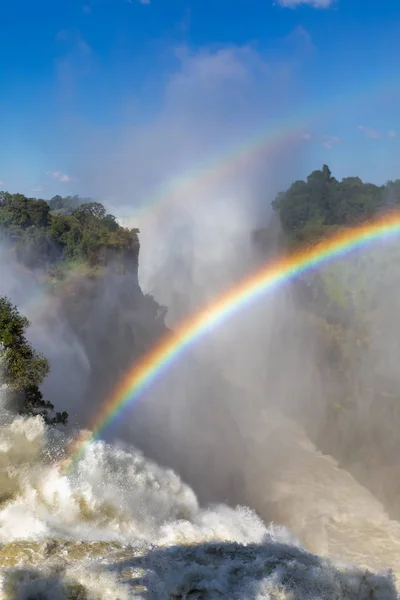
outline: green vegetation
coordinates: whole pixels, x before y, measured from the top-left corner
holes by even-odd
[[[97,267],[105,266],[115,259],[123,269],[136,271],[137,267],[139,250],[138,230],[121,227],[113,215],[107,214],[105,208],[100,203],[88,201],[82,202],[77,196],[64,198],[56,196],[48,203],[41,199],[28,198],[21,194],[12,194],[0,191],[0,228],[2,237],[13,245],[18,260],[28,267],[48,267],[71,261]]]
[[[311,245],[330,234],[370,220],[381,214],[400,209],[400,180],[390,181],[382,186],[366,183],[357,177],[348,177],[338,181],[332,174],[328,166],[323,164],[322,169],[313,171],[306,179],[294,182],[287,190],[278,194],[273,203],[274,214],[271,224],[268,228],[254,232],[253,237],[265,257],[278,239],[279,251]],[[369,318],[383,289],[389,289],[396,282],[400,283],[396,266],[400,257],[399,244],[387,242],[384,246],[367,247],[346,257],[320,267],[317,272],[306,274],[297,280],[296,291],[309,311],[324,318],[328,323],[361,329]],[[280,231],[277,239],[277,224]]]
[[[49,371],[49,365],[44,356],[35,351],[25,337],[26,330],[30,323],[27,318],[21,315],[13,304],[4,296],[0,300],[0,372],[2,384],[7,386],[6,393],[13,405],[17,407],[20,414],[36,415],[41,414],[48,424],[62,423],[66,424],[68,416],[66,412],[53,414],[54,406],[50,402],[44,399],[39,387]]]
[[[369,219],[381,211],[393,207],[400,208],[400,180],[390,181],[384,186],[378,186],[368,183],[363,183],[359,177],[347,177],[339,181],[333,177],[328,165],[323,165],[322,169],[313,171],[306,179],[294,182],[286,192],[279,193],[273,203],[273,207],[278,214],[283,230],[291,240],[295,240],[299,242],[312,242],[339,227],[351,226]]]
[[[268,227],[253,232],[253,240],[261,252],[262,260],[273,258],[278,253],[295,250],[299,247],[311,246],[331,234],[370,220],[382,213],[400,209],[400,180],[390,181],[382,186],[366,183],[357,177],[348,177],[338,181],[332,174],[328,166],[323,164],[322,169],[313,171],[305,180],[296,181],[285,191],[279,193],[273,202],[273,216]],[[356,317],[361,321],[367,311],[371,310],[382,288],[392,285],[397,276],[396,267],[400,253],[396,244],[391,246],[387,243],[384,248],[363,249],[362,253],[356,253],[320,267],[316,273],[308,273],[298,280],[296,290],[310,310],[332,323],[346,325]]]
[[[79,205],[92,202],[90,198],[81,198],[77,195],[63,197],[59,195],[55,195],[48,203],[50,210],[53,214],[59,214],[63,215],[67,214],[71,214]]]

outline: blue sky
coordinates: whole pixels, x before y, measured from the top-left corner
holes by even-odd
[[[94,0],[21,0],[0,3],[0,28],[2,47],[0,54],[1,91],[0,100],[1,145],[0,150],[0,179],[2,188],[48,198],[55,194],[80,193],[127,203],[154,193],[169,180],[182,178],[188,170],[229,151],[230,145],[246,146],[258,131],[270,132],[281,122],[282,132],[300,129],[299,137],[255,158],[244,180],[259,195],[265,185],[273,191],[327,162],[336,176],[359,175],[378,184],[400,176],[400,60],[400,5],[397,0],[368,1],[357,0],[315,0],[311,2],[292,0]]]

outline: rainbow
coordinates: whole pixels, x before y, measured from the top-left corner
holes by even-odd
[[[305,132],[303,127],[289,121],[266,131],[261,128],[261,133],[243,139],[235,146],[212,156],[212,158],[193,168],[186,170],[183,174],[164,183],[151,195],[127,214],[119,213],[118,222],[125,227],[136,227],[141,231],[147,227],[152,221],[163,218],[173,207],[181,207],[187,210],[188,200],[198,197],[199,192],[205,191],[232,175],[236,175],[247,165],[256,160],[257,155],[263,154],[263,159],[266,160],[302,140],[302,136]]]
[[[167,200],[173,198],[180,198],[186,201],[189,193],[194,189],[198,192],[200,186],[201,188],[212,185],[224,176],[241,169],[241,165],[246,164],[262,151],[266,151],[270,154],[274,154],[281,149],[285,149],[289,145],[302,140],[302,134],[306,133],[303,126],[291,121],[279,122],[267,130],[257,128],[257,133],[242,140],[232,147],[214,155],[202,164],[188,170],[182,175],[172,179],[166,183],[141,206],[137,210],[135,216],[147,215],[150,209],[158,205],[162,208]]]
[[[131,367],[110,397],[106,399],[91,426],[90,431],[73,442],[69,450],[66,466],[67,470],[82,457],[88,445],[99,436],[104,429],[117,417],[124,408],[136,402],[158,377],[189,347],[235,313],[266,293],[298,276],[327,262],[373,242],[400,234],[400,213],[392,213],[366,224],[343,230],[308,249],[302,250],[276,260],[229,290],[205,308],[187,319],[173,332],[167,335],[154,347]]]
[[[344,93],[330,94],[325,102],[315,101],[306,105],[302,110],[293,112],[289,116],[271,120],[266,123],[258,123],[257,128],[250,134],[241,138],[234,144],[230,144],[228,148],[221,149],[196,166],[185,170],[183,174],[164,182],[138,206],[128,215],[120,215],[123,222],[129,222],[136,221],[135,226],[141,227],[147,219],[170,209],[170,200],[175,202],[182,201],[186,204],[192,192],[211,185],[223,177],[232,173],[236,174],[242,165],[248,164],[259,153],[266,152],[265,158],[302,140],[307,141],[305,134],[319,122],[343,108],[348,110],[349,106],[355,106],[366,98],[376,99],[400,90],[397,82],[388,84],[385,78],[371,86],[369,81],[367,87],[361,86]]]

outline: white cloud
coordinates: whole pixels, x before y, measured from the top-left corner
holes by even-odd
[[[320,136],[316,135],[312,135],[309,133],[305,133],[301,135],[302,139],[307,141],[319,143],[323,145],[327,149],[332,149],[334,145],[340,143],[340,138],[336,136],[330,136],[324,135]]]
[[[386,134],[385,134],[378,130],[368,127],[364,125],[359,125],[358,130],[362,131],[367,138],[374,139],[380,139],[388,137],[389,138],[393,138],[397,137],[397,135],[396,131],[392,130],[391,130]]]
[[[141,119],[136,97],[132,102],[137,112],[136,123],[147,123],[133,127],[125,125],[112,134],[95,131],[76,132],[76,145],[80,159],[72,166],[82,185],[88,188],[81,191],[88,195],[114,196],[118,194],[121,204],[123,199],[132,202],[132,189],[135,189],[134,200],[139,204],[176,177],[181,178],[183,173],[228,151],[229,146],[246,144],[245,139],[259,138],[260,128],[264,128],[267,141],[269,132],[276,130],[276,118],[286,118],[296,103],[296,81],[292,79],[289,60],[283,66],[271,64],[249,46],[237,47],[233,46],[192,52],[185,47],[174,49],[176,65],[174,72],[160,74],[161,91],[154,103],[160,107],[153,117],[149,119],[148,106],[142,106],[145,118]],[[258,150],[250,160],[253,170],[267,171],[256,165],[262,152]],[[278,161],[280,155],[277,149],[275,155],[270,151],[268,162]],[[124,97],[123,102],[126,110],[128,99]],[[278,168],[272,176],[280,172]],[[99,156],[99,148],[103,149]]]
[[[332,149],[332,147],[336,144],[340,143],[340,138],[339,138],[335,136],[325,136],[323,142],[324,147],[327,149]]]
[[[6,183],[2,180],[0,180],[0,185],[4,185]]]
[[[46,173],[49,174],[55,179],[61,182],[66,183],[71,181],[71,177],[70,176],[59,171],[55,171],[54,172],[50,172]]]
[[[373,139],[378,139],[382,137],[381,133],[377,130],[367,127],[364,125],[360,125],[359,124],[358,129],[364,133],[366,137]]]
[[[30,191],[33,192],[38,192],[36,193],[43,192],[43,187],[41,186],[37,186],[33,188],[32,187]]]
[[[334,0],[277,0],[278,4],[284,7],[289,8],[294,8],[301,5],[307,5],[311,6],[315,8],[328,8],[332,5]]]

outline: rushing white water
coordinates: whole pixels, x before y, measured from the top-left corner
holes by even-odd
[[[326,528],[327,548],[346,558],[346,546],[358,538],[359,560],[337,563],[308,553],[286,528],[272,524],[267,527],[254,512],[244,507],[231,508],[227,506],[200,507],[194,493],[174,472],[159,468],[134,449],[127,450],[99,442],[92,444],[71,475],[63,475],[58,462],[66,441],[56,431],[47,429],[40,418],[4,418],[0,431],[0,598],[20,600],[63,600],[68,599],[125,600],[133,598],[164,599],[307,599],[396,599],[393,581],[383,570],[400,564],[400,526],[390,522],[380,505],[347,474],[337,468],[333,461],[322,456],[304,439],[299,438],[292,469],[280,468],[275,456],[270,458],[276,465],[275,472],[268,466],[271,481],[256,482],[264,486],[271,506],[278,504],[282,517],[301,533],[309,532],[308,545],[312,551],[313,532],[320,528],[319,518],[330,514],[332,518]],[[374,575],[365,571],[369,559],[375,557],[370,566],[382,572]],[[248,485],[253,476],[249,464]],[[276,430],[265,434],[278,435]]]

